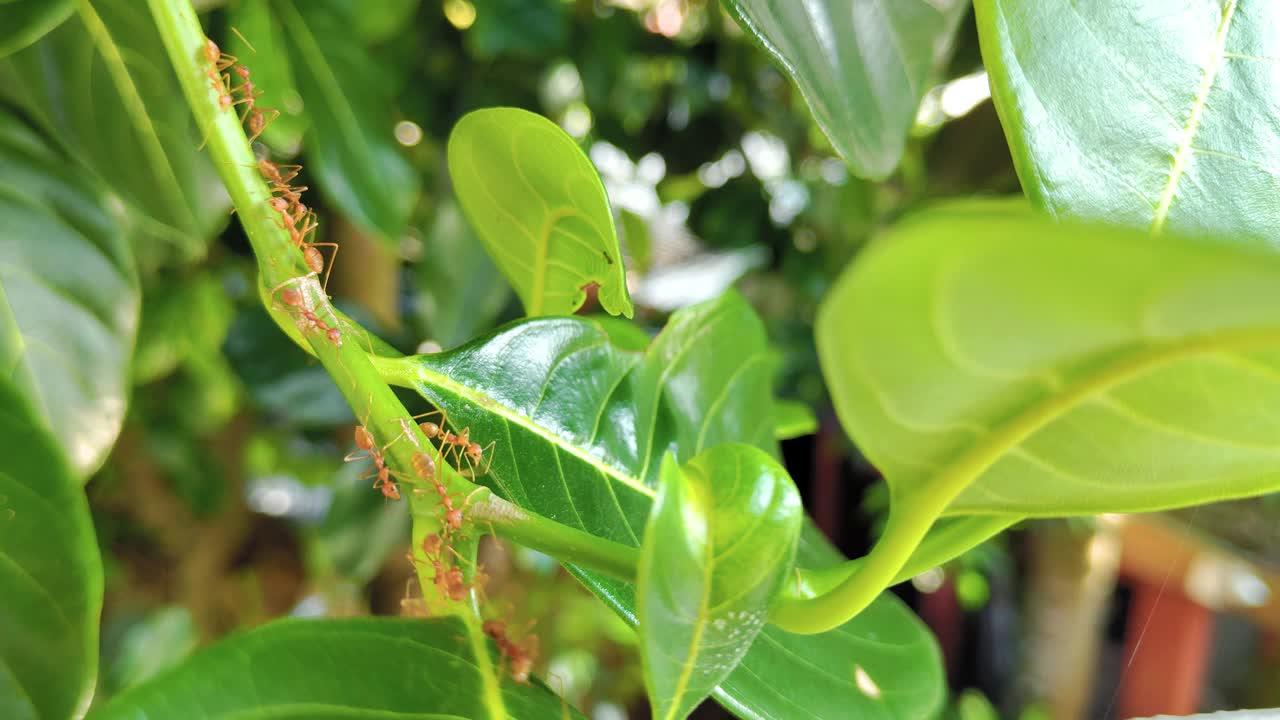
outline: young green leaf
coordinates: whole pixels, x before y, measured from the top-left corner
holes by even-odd
[[[409,358],[377,358],[375,363],[389,380],[414,389],[448,413],[455,428],[470,427],[474,440],[493,443],[483,481],[512,502],[562,523],[633,547],[639,546],[658,482],[659,458],[670,449],[682,461],[720,443],[745,441],[768,453],[777,453],[772,409],[771,356],[762,324],[739,294],[731,292],[713,301],[678,311],[644,352],[622,350],[597,324],[583,318],[549,318],[517,322],[453,351]],[[717,699],[745,717],[785,717],[794,709],[776,692],[775,683],[811,689],[809,712],[816,718],[848,718],[851,707],[889,706],[897,717],[922,717],[937,708],[943,697],[940,660],[932,637],[916,617],[889,595],[843,627],[825,635],[804,637],[767,627],[736,670],[715,692]],[[633,586],[570,566],[574,574],[633,625],[636,621]],[[802,541],[798,563],[807,568],[829,567],[843,559],[822,541]],[[873,699],[858,688],[856,667],[886,689],[882,698]],[[808,663],[843,669],[839,674],[813,673]]]
[[[10,0],[0,4],[0,57],[6,56],[31,44],[66,20],[74,10],[74,0]]]
[[[3,373],[19,383],[15,391],[25,396],[43,425],[51,429],[78,476],[85,479],[103,462],[121,428],[126,408],[128,370],[138,321],[139,295],[132,257],[99,188],[79,177],[78,170],[14,117],[0,113],[0,248],[0,303],[6,307],[4,318],[16,344]]]
[[[1280,19],[1280,4],[1240,2],[1236,0],[1191,0],[1172,13],[1164,0],[1128,0],[1118,3],[1059,0],[976,0],[975,9],[985,64],[1023,188],[1032,202],[1055,215],[1089,218],[1159,231],[1165,228],[1184,233],[1215,233],[1239,239],[1280,239],[1273,200],[1280,183],[1268,160],[1280,138],[1280,127],[1256,121],[1280,100],[1280,84],[1271,39]]]
[[[77,14],[30,47],[0,61],[0,92],[32,116],[39,125],[108,186],[130,211],[131,236],[140,248],[139,262],[148,267],[162,264],[171,247],[178,247],[187,258],[201,255],[214,228],[226,222],[226,198],[217,187],[211,162],[195,151],[199,138],[153,22],[132,0],[97,0],[77,3]]]
[[[27,719],[81,717],[92,696],[98,663],[98,619],[102,602],[103,574],[88,504],[77,477],[43,418],[34,411],[28,380],[20,370],[17,374],[0,373],[0,433],[5,451],[0,452],[0,611],[0,718]],[[24,339],[17,331],[4,291],[0,288],[0,367],[21,367]]]
[[[807,405],[798,401],[779,400],[775,402],[775,437],[780,440],[785,440],[812,434],[818,430],[818,421],[812,409]]]
[[[452,132],[448,146],[449,169],[460,204],[493,259],[515,289],[530,316],[571,314],[585,302],[587,285],[597,284],[599,304],[610,314],[631,317],[634,311],[626,285],[625,271],[607,195],[593,167],[572,138],[552,122],[536,114],[513,108],[493,108],[472,112],[461,119]]]
[[[116,697],[92,715],[92,720],[111,720],[142,717],[261,718],[460,718],[491,720],[581,717],[542,684],[525,685],[497,675],[499,659],[491,645],[479,645],[470,641],[478,632],[456,618],[428,620],[404,619],[281,620],[219,642],[175,668]]]
[[[847,430],[892,485],[893,515],[989,513],[1046,516],[1153,510],[1258,494],[1280,488],[1280,427],[1268,409],[1280,394],[1280,253],[1081,224],[1061,224],[1005,202],[981,201],[941,208],[902,223],[891,237],[865,252],[841,278],[819,311],[817,337],[822,365],[839,415]]]
[[[748,445],[722,444],[702,453],[681,467],[669,454],[664,458],[659,489],[646,527],[639,570],[636,608],[648,691],[654,716],[666,720],[685,717],[736,668],[765,623],[771,601],[792,567],[804,515],[798,491],[784,469],[763,451]]]
[[[873,179],[886,178],[898,165],[919,106],[936,66],[949,54],[952,37],[969,4],[960,0],[901,0],[858,2],[851,0],[821,0],[806,2],[767,0],[722,0],[724,6],[796,83],[822,130],[856,175]]]
[[[309,123],[305,137],[308,168],[317,177],[319,189],[355,223],[380,235],[387,243],[398,244],[419,195],[420,179],[393,138],[394,123],[388,112],[392,90],[387,68],[381,67],[361,43],[351,42],[350,29],[353,21],[333,4],[282,0],[270,4],[290,52],[290,59]]]

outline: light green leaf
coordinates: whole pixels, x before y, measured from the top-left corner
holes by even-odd
[[[792,567],[804,515],[799,494],[783,467],[761,450],[747,445],[721,444],[695,457],[682,467],[669,454],[663,461],[659,488],[646,528],[637,583],[637,613],[648,692],[655,718],[685,718],[737,666],[765,624],[771,602]]]
[[[543,684],[524,685],[495,675],[500,659],[492,646],[472,642],[480,632],[457,619],[367,619],[281,620],[219,642],[180,665],[115,698],[90,716],[92,720],[117,720],[164,717],[309,719],[455,718],[505,720],[531,720],[579,717]]]
[[[1280,217],[1272,200],[1280,190],[1274,158],[1280,127],[1259,120],[1280,102],[1279,57],[1273,37],[1280,20],[1280,4],[1231,0],[1188,0],[1171,13],[1165,0],[976,0],[975,9],[986,68],[1024,190],[1033,203],[1055,215],[1088,218],[1159,231],[1220,234],[1237,240],[1280,240]]]
[[[0,717],[12,720],[79,717],[91,701],[98,664],[98,620],[102,602],[103,574],[88,504],[77,478],[44,418],[31,407],[31,380],[22,369],[25,338],[19,333],[6,298],[6,287],[0,285],[0,437],[4,437],[4,451],[0,453],[0,598]],[[0,207],[0,225],[8,211]],[[0,204],[8,196],[0,193]]]
[[[807,405],[798,401],[779,400],[775,402],[775,438],[779,440],[791,439],[815,433],[818,428],[818,421],[812,409]]]
[[[15,339],[8,362],[0,366],[0,376],[11,378],[44,426],[52,430],[79,478],[85,479],[102,464],[120,430],[126,410],[128,370],[138,322],[139,296],[132,257],[99,188],[81,178],[77,168],[45,145],[39,137],[11,116],[0,112],[0,301]]]
[[[817,336],[822,364],[840,419],[857,444],[887,477],[892,495],[890,529],[925,526],[937,513],[1053,516],[1154,510],[1264,493],[1280,488],[1280,425],[1271,409],[1280,399],[1280,255],[1272,251],[1082,224],[1058,224],[1016,203],[975,201],[945,206],[909,219],[867,251],[844,274],[819,310]]]
[[[625,271],[607,195],[591,163],[571,138],[552,122],[536,114],[513,108],[493,108],[472,112],[457,122],[448,144],[448,165],[458,200],[489,253],[518,294],[529,316],[568,315],[580,308],[586,298],[585,287],[595,282],[601,306],[610,314],[632,316],[633,308],[626,285]]]
[[[73,11],[75,0],[4,0],[0,5],[0,58],[13,53],[31,44],[66,20]]]
[[[722,0],[724,6],[795,82],[828,139],[857,175],[873,179],[885,179],[898,165],[921,100],[937,65],[949,55],[952,37],[969,4],[960,0]]]
[[[670,450],[683,461],[721,443],[746,441],[768,453],[776,453],[772,407],[772,359],[763,326],[740,295],[731,292],[713,301],[681,310],[643,352],[624,350],[611,343],[611,335],[588,319],[550,318],[516,322],[452,351],[409,358],[374,358],[387,379],[412,388],[449,414],[451,423],[482,443],[494,442],[489,472],[480,479],[505,498],[558,522],[637,547],[653,501],[661,457]],[[847,625],[824,635],[801,636],[766,627],[735,672],[716,689],[716,698],[744,718],[789,718],[795,707],[775,690],[778,684],[804,689],[808,712],[815,718],[848,718],[852,708],[904,718],[924,717],[937,709],[944,698],[938,649],[927,629],[892,596],[886,595]],[[635,597],[632,585],[571,567],[572,571],[626,620],[635,625]],[[815,534],[802,540],[797,563],[806,568],[830,567],[843,559]],[[856,684],[857,667],[883,687],[883,697],[870,698]],[[838,669],[833,673],[813,673],[811,664]]]
[[[163,247],[177,247],[186,258],[201,256],[214,229],[227,221],[225,196],[208,159],[195,151],[200,141],[156,29],[145,7],[130,0],[87,0],[76,4],[77,14],[35,44],[0,61],[0,94],[16,103],[120,199],[131,212],[129,234],[136,244],[152,243],[139,253],[139,262],[151,268],[164,262],[168,254]]]
[[[290,51],[291,63],[309,122],[305,138],[308,169],[315,174],[319,188],[352,221],[392,244],[398,244],[418,197],[421,181],[393,137],[394,121],[389,112],[393,85],[388,79],[389,69],[379,65],[361,43],[351,42],[352,19],[330,4],[284,0],[270,3]]]

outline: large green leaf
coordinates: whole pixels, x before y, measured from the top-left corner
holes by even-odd
[[[417,200],[421,181],[393,137],[394,122],[389,112],[394,84],[388,78],[390,69],[377,63],[362,43],[350,41],[353,20],[332,3],[283,0],[270,3],[290,51],[291,62],[309,123],[305,136],[306,154],[320,190],[356,224],[380,235],[386,241],[397,245]]]
[[[936,66],[948,55],[955,30],[969,4],[963,0],[722,0],[725,7],[782,67],[800,89],[820,127],[856,175],[880,180],[896,169],[921,100]]]
[[[18,103],[77,159],[101,179],[132,210],[133,236],[175,245],[190,257],[201,254],[213,229],[226,221],[226,199],[210,162],[196,152],[199,139],[158,34],[144,6],[131,0],[99,0],[78,3],[76,15],[32,46],[0,62],[0,93]],[[138,258],[143,265],[158,265],[164,253],[148,252]]]
[[[243,0],[234,7],[228,25],[239,32],[228,39],[227,50],[250,70],[255,89],[262,94],[255,103],[279,112],[279,116],[267,125],[261,136],[266,143],[280,150],[295,153],[309,122],[303,98],[297,88],[292,59],[285,38],[284,28],[271,11],[272,4],[266,0]]]
[[[29,45],[64,21],[74,10],[74,0],[6,0],[0,3],[0,58]]]
[[[741,297],[732,291],[717,300],[680,310],[644,353],[620,350],[594,321],[577,318],[550,318],[518,322],[450,352],[401,359],[375,358],[387,377],[411,387],[448,412],[454,426],[469,426],[475,439],[495,442],[490,470],[482,479],[504,497],[544,516],[612,540],[638,547],[653,500],[661,457],[670,450],[682,461],[723,442],[747,442],[775,455],[770,353],[761,323]],[[743,718],[790,718],[796,709],[777,686],[805,688],[806,713],[816,718],[848,718],[851,708],[888,708],[892,717],[924,717],[937,708],[943,696],[940,660],[931,634],[895,598],[885,595],[850,623],[823,635],[798,636],[767,626],[733,674],[716,690],[715,697]],[[581,580],[633,625],[636,621],[634,591],[629,584],[570,567]],[[809,568],[831,566],[842,558],[824,543],[812,537],[802,541],[797,563]],[[882,697],[872,699],[856,685],[858,667],[886,689]],[[815,673],[814,665],[839,671]]]
[[[1015,203],[973,200],[921,213],[862,254],[835,286],[818,313],[817,336],[822,366],[844,427],[891,483],[891,526],[924,522],[936,512],[1050,516],[1154,510],[1264,493],[1280,488],[1280,425],[1271,409],[1280,399],[1280,253],[1232,244],[1054,221]]]
[[[650,703],[656,718],[684,718],[734,670],[765,624],[772,600],[791,570],[804,515],[799,494],[785,470],[764,452],[752,446],[728,443],[706,450],[681,467],[669,454],[663,461],[660,485],[646,529],[637,581],[637,614]]]
[[[600,304],[609,314],[631,317],[633,312],[616,231],[605,190],[591,163],[572,138],[546,118],[515,108],[492,108],[469,113],[456,124],[448,143],[448,165],[458,200],[491,256],[517,292],[529,316],[571,314],[584,303],[587,285],[597,284]]]
[[[1280,127],[1261,120],[1280,100],[1274,33],[1280,21],[1280,4],[1218,0],[1188,0],[1173,13],[1165,0],[976,0],[975,7],[984,59],[1024,190],[1033,202],[1052,213],[1189,233],[1212,232],[1240,239],[1280,240],[1274,198],[1280,187],[1272,158],[1280,141]]]
[[[460,620],[344,619],[340,620],[282,620],[219,642],[181,665],[117,697],[90,716],[94,720],[195,717],[208,718],[335,719],[378,718],[557,719],[569,716],[571,710],[545,686],[520,684],[497,675],[499,659],[494,648],[470,642],[477,633]],[[487,648],[477,656],[476,647]]]
[[[14,381],[44,425],[52,430],[79,477],[86,478],[105,458],[121,428],[126,408],[128,371],[138,319],[139,299],[132,258],[113,217],[105,208],[102,192],[78,176],[76,168],[50,149],[33,132],[9,115],[0,114],[0,304],[6,305],[7,329],[17,340],[2,374]]]
[[[98,665],[98,618],[102,601],[102,569],[88,505],[78,479],[54,437],[64,428],[52,429],[31,405],[31,379],[25,368],[24,347],[29,341],[18,330],[4,288],[0,288],[0,437],[4,438],[0,461],[0,599],[0,716],[10,720],[60,720],[81,715],[91,699]],[[0,225],[7,211],[0,206]]]

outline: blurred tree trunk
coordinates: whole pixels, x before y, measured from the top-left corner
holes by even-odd
[[[1105,523],[1089,528],[1078,522],[1046,521],[1033,524],[1028,535],[1029,546],[1025,685],[1024,696],[1028,701],[1043,706],[1055,720],[1072,720],[1089,717],[1094,679],[1099,663],[1098,657],[1107,610],[1115,585],[1120,556],[1120,543],[1117,531]]]

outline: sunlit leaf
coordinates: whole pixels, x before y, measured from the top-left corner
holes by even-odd
[[[386,374],[448,411],[455,427],[470,427],[475,440],[495,443],[484,481],[504,497],[554,520],[637,547],[653,501],[661,456],[670,450],[682,461],[720,443],[745,441],[772,455],[777,452],[772,409],[772,358],[762,325],[741,296],[731,292],[716,300],[679,311],[643,353],[614,347],[609,334],[589,320],[578,318],[535,319],[513,324],[455,350],[412,358],[376,360]],[[888,708],[894,717],[923,717],[938,708],[943,696],[941,666],[936,644],[924,626],[892,596],[883,596],[853,621],[830,633],[803,637],[767,627],[734,673],[716,691],[717,699],[744,717],[789,717],[794,708],[776,685],[806,689],[807,711],[817,718],[848,718],[852,708]],[[636,621],[632,585],[573,568],[579,578],[633,625]],[[797,563],[805,567],[830,567],[842,558],[823,542],[811,536],[802,541]],[[856,666],[886,689],[882,698],[870,699],[854,681]],[[814,673],[809,663],[842,669],[837,673]]]
[[[491,646],[478,658],[470,638],[474,631],[458,619],[346,619],[338,620],[283,620],[221,641],[173,669],[118,696],[91,716],[95,720],[171,717],[230,718],[366,718],[370,720],[392,717],[538,720],[544,718],[581,717],[542,684],[523,685],[497,675],[499,657]]]
[[[726,8],[798,85],[820,127],[856,174],[873,179],[885,178],[896,168],[919,105],[936,66],[949,52],[953,34],[969,3],[961,0],[722,0]]]
[[[812,434],[818,430],[818,421],[813,411],[808,405],[795,401],[777,400],[775,404],[775,437],[780,440],[790,439]]]
[[[735,669],[765,623],[772,600],[791,570],[804,515],[799,495],[788,474],[777,462],[755,447],[729,443],[716,446],[680,466],[668,455],[661,468],[661,482],[645,533],[637,585],[637,614],[650,701],[655,717],[684,718]]]
[[[823,369],[843,425],[891,484],[894,515],[932,512],[1051,516],[1145,511],[1280,490],[1280,425],[1270,410],[1280,395],[1280,253],[1223,243],[1079,224],[1058,224],[1015,202],[973,201],[946,206],[911,218],[854,262],[826,299],[818,316],[817,337]]]
[[[1164,0],[977,0],[975,9],[986,68],[1022,185],[1030,200],[1055,215],[1081,217],[1159,231],[1220,234],[1238,240],[1280,241],[1280,212],[1272,199],[1280,190],[1280,179],[1272,159],[1280,139],[1280,127],[1268,119],[1280,100],[1280,76],[1274,38],[1280,19],[1280,4],[1221,0],[1192,0],[1179,4],[1175,13]]]
[[[625,271],[607,195],[592,165],[570,136],[549,120],[527,111],[511,108],[495,108],[472,112],[457,122],[448,145],[449,168],[459,203],[494,261],[514,288],[529,316],[572,314],[586,299],[585,287],[597,283],[599,304],[610,314],[632,317],[633,309],[626,285]]]
[[[43,425],[51,429],[78,476],[84,478],[101,465],[121,428],[126,408],[128,370],[138,321],[139,297],[132,256],[112,214],[106,210],[102,190],[80,177],[76,167],[46,146],[40,138],[13,117],[0,113],[0,266],[0,294],[16,344],[2,374],[15,380]]]

